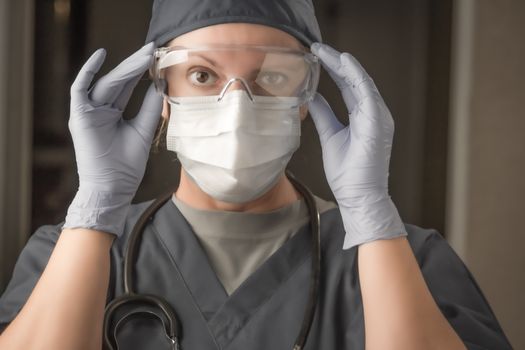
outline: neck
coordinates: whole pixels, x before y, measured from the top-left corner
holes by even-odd
[[[281,208],[292,203],[302,197],[295,189],[288,179],[284,174],[279,180],[276,185],[263,195],[255,200],[244,203],[234,203],[219,201],[210,196],[199,188],[196,183],[192,181],[182,168],[181,173],[179,186],[175,193],[177,199],[194,208],[206,210],[232,211],[239,212],[265,212]]]

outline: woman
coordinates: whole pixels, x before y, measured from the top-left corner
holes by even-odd
[[[101,349],[104,307],[123,293],[122,259],[133,228],[150,203],[130,204],[143,175],[160,114],[168,121],[167,148],[177,153],[182,165],[180,186],[147,224],[134,267],[134,291],[163,297],[181,321],[178,340],[184,349],[301,349],[302,320],[308,307],[312,260],[308,209],[302,194],[283,172],[298,144],[301,122],[309,110],[320,136],[326,177],[337,201],[337,207],[316,197],[321,226],[321,260],[320,283],[313,320],[304,349],[365,349],[381,349],[509,349],[509,345],[488,304],[466,268],[437,232],[403,224],[387,192],[388,169],[393,133],[393,120],[371,79],[353,57],[320,43],[321,38],[310,0],[254,1],[158,1],[154,3],[147,45],[89,88],[104,59],[105,51],[99,50],[84,64],[71,89],[70,129],[73,136],[80,186],[63,225],[43,227],[34,234],[19,258],[12,280],[0,301],[0,325],[6,327],[0,338],[1,349]],[[126,323],[110,319],[113,329],[108,335],[123,349],[170,349],[163,325],[148,317],[151,305],[140,305],[141,316]],[[315,94],[319,60],[339,87],[349,111],[350,126],[341,126],[322,96]],[[139,115],[127,122],[121,116],[136,83],[152,65],[151,72],[158,90],[149,89]]]

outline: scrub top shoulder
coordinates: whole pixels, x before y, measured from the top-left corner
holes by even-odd
[[[168,201],[156,214],[151,223],[146,226],[135,266],[135,289],[140,293],[149,293],[163,297],[172,305],[182,325],[182,347],[204,349],[291,349],[299,329],[307,301],[310,273],[310,231],[307,224],[277,250],[230,295],[224,289],[190,226],[172,201]],[[511,349],[502,329],[470,272],[438,232],[405,223],[407,237],[434,299],[447,319],[469,349]],[[313,325],[305,349],[364,349],[364,320],[357,265],[357,247],[347,250],[341,250],[345,234],[339,210],[332,208],[321,214],[321,240],[322,258],[320,294]],[[6,326],[20,311],[45,267],[59,234],[61,225],[42,227],[35,232],[19,257],[11,280],[0,300],[0,329]],[[158,323],[147,319],[128,322],[118,335],[119,345],[124,349],[169,348]],[[111,275],[108,293],[108,302],[123,292],[122,262],[124,249],[131,230],[150,202],[131,205],[124,234],[114,241],[111,251]]]

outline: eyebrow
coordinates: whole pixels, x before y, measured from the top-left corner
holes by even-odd
[[[222,69],[223,67],[214,60],[210,58],[200,54],[196,53],[195,52],[192,56],[200,58],[217,68]],[[285,70],[296,72],[301,70],[301,67],[296,65],[287,65]],[[257,73],[261,70],[255,69],[252,71],[252,75],[253,73]],[[270,69],[273,65],[269,65]]]
[[[198,54],[193,54],[192,56],[198,57],[206,61],[215,67],[219,68],[223,68],[217,62],[212,59],[202,55]]]

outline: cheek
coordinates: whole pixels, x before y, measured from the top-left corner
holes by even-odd
[[[308,113],[308,109],[307,105],[302,105],[299,110],[300,112],[300,117],[301,121],[304,121]]]
[[[163,106],[161,115],[164,120],[165,118],[166,122],[169,118],[170,112],[170,107],[166,99],[164,99],[163,102]]]

